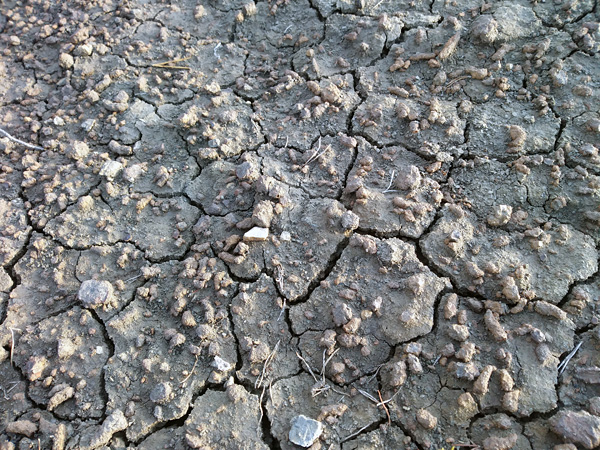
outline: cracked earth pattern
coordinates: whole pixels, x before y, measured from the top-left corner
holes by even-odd
[[[600,448],[600,276],[597,271],[600,236],[600,11],[597,1],[395,0],[95,0],[91,1],[5,0],[0,11],[0,243],[0,449],[299,449],[289,436],[292,420],[300,414],[321,422],[324,431],[306,444],[314,450],[481,448],[487,450],[570,450]]]

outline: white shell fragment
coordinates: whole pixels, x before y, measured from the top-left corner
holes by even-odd
[[[268,237],[270,231],[266,228],[258,227],[254,227],[244,234],[243,240],[248,242],[261,241],[265,241]]]

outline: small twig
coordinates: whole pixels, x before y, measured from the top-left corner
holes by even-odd
[[[130,278],[126,280],[125,279],[125,283],[128,283],[137,279],[143,276],[143,274],[141,274]]]
[[[286,28],[283,33],[286,34],[288,30],[292,28],[294,26],[291,24],[287,27]]]
[[[385,405],[393,400],[400,391],[401,390],[398,390],[388,399],[384,401],[383,400],[375,405],[377,406],[381,406]]]
[[[446,84],[446,85],[444,88],[444,90],[446,90],[451,86],[456,83],[465,79],[471,78],[471,75],[463,75],[465,76],[461,76],[453,80]]]
[[[3,392],[3,396],[5,400],[9,400],[10,399],[7,395],[18,385],[19,381],[14,381],[9,383],[10,384],[12,384],[12,388],[11,386],[7,391],[3,386],[0,385],[0,390],[1,388]]]
[[[392,171],[389,184],[388,185],[385,190],[382,191],[383,194],[390,192],[397,192],[397,190],[390,189],[393,183],[395,175],[395,170],[392,170]]]
[[[193,56],[188,56],[190,57],[183,58],[179,58],[168,61],[165,62],[152,64],[151,67],[168,69],[172,69],[191,70],[190,67],[186,66],[181,66],[173,65],[173,64],[184,61],[188,60]]]
[[[220,55],[218,54],[218,50],[222,45],[222,43],[220,41],[215,47],[213,51],[215,58],[220,59]]]
[[[381,402],[377,405],[381,405],[384,409],[387,415],[388,419],[388,425],[391,425],[391,419],[388,408],[387,409],[386,402],[383,401],[382,396],[380,390],[377,391],[380,401]]]
[[[382,407],[386,408],[386,404],[392,401],[400,391],[399,390],[394,393],[389,399],[385,400],[382,399],[381,394],[379,390],[377,391],[379,395],[379,400],[372,395],[365,391],[361,389],[358,389],[358,392],[368,399],[372,401],[375,405],[377,407]]]
[[[358,389],[358,392],[368,399],[375,403],[376,405],[378,402],[378,400],[370,394],[367,392],[361,389]]]
[[[319,381],[317,377],[315,375],[312,369],[306,360],[297,352],[296,353],[297,357],[305,364],[309,372],[313,378],[316,383],[319,383]]]
[[[567,366],[570,361],[574,356],[582,345],[584,341],[581,341],[565,358],[557,367],[559,376],[565,371]]]
[[[261,374],[257,379],[255,383],[255,388],[260,388],[266,376],[266,372],[269,366],[273,360],[278,349],[280,344],[280,340],[279,339],[273,350],[269,355],[265,361]]]
[[[0,134],[4,135],[5,137],[14,142],[22,145],[28,148],[38,150],[44,150],[42,147],[27,143],[21,140],[14,137],[7,132],[1,128],[0,129]]]
[[[257,432],[260,432],[261,428],[261,425],[264,413],[263,412],[262,403],[264,395],[266,389],[266,385],[264,385],[259,400],[259,407],[260,415],[257,427]]]
[[[367,384],[371,382],[374,378],[376,378],[381,368],[385,364],[381,364],[379,365],[378,365],[376,370],[374,374],[368,379],[367,380],[365,384]]]
[[[342,440],[342,442],[345,442],[354,437],[358,435],[363,431],[372,425],[370,424],[368,424],[355,432],[351,434]]]
[[[278,323],[281,320],[284,314],[286,307],[287,309],[287,303],[286,305],[287,300],[288,299],[284,298],[280,313],[277,319]]]
[[[11,366],[13,366],[13,362],[14,344],[15,342],[14,331],[22,332],[20,331],[23,331],[17,328],[10,328],[11,334],[11,341],[10,356],[10,360]]]
[[[196,355],[194,364],[190,372],[180,383],[182,385],[190,378],[193,373],[198,361],[198,355]]]
[[[327,146],[323,151],[319,153],[319,151],[321,148],[321,137],[319,137],[318,145],[316,150],[314,152],[309,158],[303,165],[302,167],[306,166],[307,165],[311,162],[317,159],[327,151],[330,149],[330,145],[327,145]]]
[[[323,355],[323,365],[321,373],[323,381],[324,383],[325,377],[325,370],[327,365],[339,350],[339,348],[338,347],[325,361],[325,354],[326,350],[324,350]]]

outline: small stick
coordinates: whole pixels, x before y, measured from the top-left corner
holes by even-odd
[[[21,332],[21,330],[17,328],[10,328],[11,334],[11,341],[10,358],[10,362],[12,367],[13,365],[13,360],[14,346],[15,340],[14,335],[14,331],[18,331]]]
[[[344,442],[345,442],[354,437],[358,435],[363,431],[372,425],[370,424],[368,424],[357,431],[348,436],[341,441]]]
[[[2,389],[4,398],[5,400],[9,400],[10,399],[7,395],[17,386],[19,382],[18,381],[14,381],[9,383],[10,384],[12,384],[12,387],[7,390],[2,386],[0,386],[0,389]]]
[[[193,373],[194,370],[197,364],[198,360],[198,356],[196,355],[195,363],[194,364],[190,372],[180,383],[182,385],[190,378]]]
[[[361,389],[358,389],[358,392],[376,404],[375,406],[379,407],[380,406],[384,406],[388,403],[392,401],[399,392],[399,390],[391,397],[388,399],[384,401],[381,397],[380,391],[378,391],[380,399],[379,401],[373,396],[367,392]]]
[[[324,350],[323,355],[323,365],[321,373],[323,381],[324,383],[325,379],[325,370],[327,365],[331,360],[335,354],[339,351],[339,349],[338,347],[325,361],[325,354],[326,350]]]
[[[260,377],[256,380],[255,384],[255,388],[259,388],[262,384],[263,381],[266,376],[266,371],[268,367],[274,358],[280,344],[280,340],[279,339],[273,350],[269,355],[265,361]]]
[[[378,405],[380,404],[384,409],[387,415],[388,419],[388,425],[391,425],[391,419],[388,408],[382,398],[382,396],[380,390],[377,391],[380,401],[380,402]]]
[[[286,34],[289,29],[293,27],[294,26],[290,24],[288,27],[287,26],[283,33]]]
[[[142,276],[144,275],[142,274],[140,274],[140,275],[132,277],[126,280],[125,279],[125,283],[128,283],[137,279],[141,277]]]
[[[377,399],[367,392],[361,389],[358,389],[358,392],[364,396],[368,399],[377,404],[378,403]]]
[[[220,41],[215,47],[213,51],[214,57],[220,59],[220,57],[218,53],[218,49],[222,46],[222,44]]]
[[[443,88],[446,90],[452,85],[455,84],[455,83],[465,79],[471,78],[471,75],[463,75],[465,76],[458,77],[455,79],[446,84],[447,85]]]
[[[319,381],[315,375],[312,369],[306,360],[297,352],[296,353],[297,357],[305,364],[311,375],[316,383],[320,382]]]
[[[328,150],[329,150],[330,146],[328,145],[323,152],[319,153],[319,151],[321,148],[321,137],[320,135],[317,148],[308,160],[304,163],[302,167],[306,166],[307,165],[314,160],[315,160],[323,154]]]
[[[259,407],[260,415],[257,427],[257,432],[259,432],[261,427],[261,423],[263,418],[264,412],[263,414],[262,402],[264,395],[266,387],[266,386],[267,385],[263,386],[262,392],[259,399]]]
[[[565,358],[557,367],[558,371],[559,370],[558,374],[559,376],[565,371],[567,366],[570,361],[574,356],[582,345],[584,341],[581,341]]]
[[[286,302],[287,300],[288,299],[284,298],[280,313],[277,320],[279,322],[283,316],[286,308],[287,306]]]
[[[21,140],[14,137],[7,132],[1,128],[0,129],[0,134],[4,135],[5,137],[14,142],[24,146],[31,149],[40,150],[44,150],[42,147],[27,143]]]
[[[366,381],[366,385],[367,384],[373,380],[375,378],[376,378],[381,368],[385,364],[382,364],[378,365],[376,370],[374,374]]]
[[[384,401],[382,401],[375,406],[381,406],[386,404],[392,401],[400,391],[401,390],[398,390],[388,399]]]
[[[328,146],[320,153],[315,156],[311,157],[303,166],[304,166],[313,161],[316,160],[325,153],[332,148],[331,147],[330,145],[326,145]]]
[[[174,59],[172,60],[160,63],[152,64],[151,67],[168,69],[172,69],[191,70],[190,67],[184,66],[178,66],[172,65],[172,64],[188,60],[193,56],[188,56],[190,57]]]
[[[388,185],[384,191],[381,192],[384,193],[384,194],[390,192],[397,192],[397,190],[390,189],[394,180],[395,174],[395,170],[392,170],[392,171],[389,184]]]

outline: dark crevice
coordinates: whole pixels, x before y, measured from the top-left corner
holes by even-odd
[[[358,145],[353,148],[352,158],[345,171],[343,176],[343,180],[342,189],[340,189],[339,195],[335,197],[338,201],[343,203],[342,198],[344,194],[344,190],[347,185],[349,176],[356,164],[356,161],[359,153]]]
[[[9,291],[11,291],[21,284],[22,280],[16,269],[16,266],[26,253],[29,247],[33,233],[33,231],[29,231],[26,239],[23,245],[15,255],[9,263],[4,266],[4,269],[11,279],[12,281],[12,286],[10,286]],[[7,312],[6,310],[4,315],[0,317],[0,324],[2,324],[6,317]],[[27,213],[25,217],[28,217]]]
[[[338,245],[335,250],[329,258],[326,265],[314,278],[309,284],[305,293],[292,300],[288,299],[291,305],[296,305],[304,303],[309,299],[315,289],[320,286],[320,283],[328,277],[334,269],[342,254],[342,253],[348,245],[349,241],[349,237],[344,237]],[[269,276],[273,277],[272,274]]]
[[[574,289],[579,286],[586,284],[600,273],[600,267],[598,267],[596,271],[588,277],[584,279],[573,282],[569,285],[567,292],[563,298],[557,303],[557,306],[562,309],[566,305],[570,298]]]
[[[233,337],[235,342],[236,354],[236,362],[234,372],[237,372],[241,370],[243,366],[243,357],[241,353],[241,347],[236,330],[236,327],[231,308],[231,303],[227,306],[228,317],[231,328],[231,333]],[[236,286],[234,291],[231,295],[231,299],[233,299],[240,293],[239,282]],[[232,273],[229,273],[230,278]]]
[[[131,441],[135,444],[139,444],[156,432],[171,430],[175,431],[183,427],[191,414],[197,401],[210,390],[221,392],[225,392],[226,389],[224,384],[218,384],[207,382],[202,386],[198,390],[192,397],[186,410],[181,417],[169,420],[158,424],[153,427],[151,432],[136,441]]]
[[[275,450],[281,450],[281,446],[279,442],[275,437],[272,431],[269,417],[269,413],[266,407],[267,401],[266,395],[263,401],[262,408],[264,412],[260,425],[263,439],[269,448]]]
[[[25,375],[22,370],[18,365],[14,364],[13,368],[18,375],[25,386],[23,393],[28,402],[29,402],[36,408],[40,410],[45,411],[51,414],[56,421],[60,423],[66,419],[57,415],[55,411],[47,411],[46,406],[33,400],[29,394],[29,390],[31,382],[29,380]],[[30,411],[26,411],[26,413]]]
[[[115,345],[108,333],[104,322],[99,316],[95,310],[90,308],[91,309],[86,309],[92,316],[101,326],[101,331],[105,342],[109,349],[107,361],[114,356],[115,352]],[[103,403],[102,418],[106,417],[107,409],[110,399],[106,387],[106,381],[105,377],[106,373],[106,366],[102,366],[102,373],[99,378],[100,382],[100,392],[97,394],[102,397]]]

